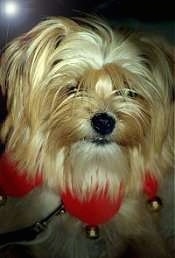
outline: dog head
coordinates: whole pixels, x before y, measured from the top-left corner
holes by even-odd
[[[100,189],[105,187],[107,182],[109,186],[109,191],[112,196],[123,180],[128,192],[139,190],[145,170],[150,170],[159,177],[171,165],[172,118],[173,102],[172,98],[173,82],[172,59],[168,48],[161,42],[148,38],[141,33],[114,31],[102,21],[93,19],[75,21],[64,18],[52,18],[40,23],[29,32],[14,40],[7,48],[1,58],[0,81],[3,93],[7,95],[7,103],[8,115],[1,129],[1,138],[6,144],[7,150],[20,167],[27,169],[28,173],[34,175],[38,170],[42,172],[49,185],[63,189],[67,186],[72,187],[82,194],[90,191],[98,185]]]

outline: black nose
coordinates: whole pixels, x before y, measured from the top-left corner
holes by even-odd
[[[113,129],[114,131],[115,125],[115,119],[113,117],[106,113],[98,113],[94,115],[91,119],[91,124],[94,130],[98,133],[102,135],[106,135],[112,133]]]

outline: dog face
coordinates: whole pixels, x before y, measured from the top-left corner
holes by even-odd
[[[98,185],[101,190],[108,182],[110,195],[114,194],[122,180],[126,185],[127,192],[139,190],[145,170],[149,169],[159,177],[171,163],[172,112],[173,108],[173,102],[171,98],[173,90],[173,80],[172,61],[167,48],[145,37],[141,34],[116,32],[99,20],[75,21],[63,18],[55,18],[42,22],[28,33],[15,40],[7,49],[1,59],[0,81],[3,91],[7,96],[8,116],[1,129],[1,138],[6,142],[7,150],[18,163],[20,167],[27,169],[32,176],[37,171],[42,171],[49,185],[63,190],[67,185],[82,194],[90,191]]]

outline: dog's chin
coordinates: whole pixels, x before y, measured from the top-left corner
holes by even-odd
[[[69,188],[72,187],[78,192],[82,194],[86,195],[87,192],[92,191],[98,186],[98,189],[103,189],[104,186],[108,185],[110,190],[109,193],[111,197],[116,193],[116,189],[119,189],[119,186],[124,177],[128,177],[129,167],[128,158],[127,154],[124,149],[111,139],[107,137],[96,137],[84,139],[78,141],[71,146],[67,156],[64,163],[64,176],[61,175],[59,181],[60,183],[64,177],[63,188],[66,184]]]

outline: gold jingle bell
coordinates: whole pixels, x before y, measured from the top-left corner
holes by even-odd
[[[99,238],[99,227],[97,226],[90,226],[88,225],[85,227],[86,233],[87,238],[91,239],[95,239]]]
[[[1,193],[0,194],[0,207],[5,205],[5,204],[7,200],[7,196]]]
[[[148,200],[148,203],[150,208],[153,212],[157,212],[161,209],[162,205],[162,201],[160,197],[157,196],[152,199]]]

